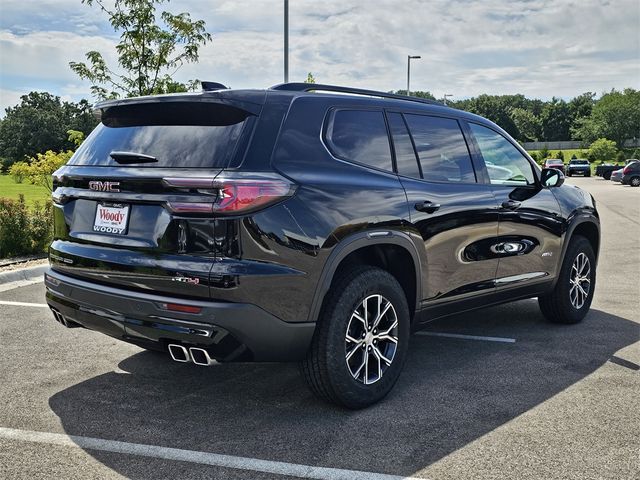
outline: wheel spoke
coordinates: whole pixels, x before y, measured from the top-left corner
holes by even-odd
[[[362,323],[365,331],[367,330],[368,326],[366,320],[357,313],[357,310],[353,312],[352,316]]]
[[[364,381],[365,385],[369,384],[369,353],[365,351],[364,357],[365,357],[365,367]]]
[[[387,366],[390,366],[391,364],[391,360],[384,356],[380,351],[377,346],[374,346],[374,351],[379,361],[381,360],[385,362]]]
[[[350,351],[346,354],[346,359],[348,363],[349,361],[354,354],[359,350],[361,350],[361,346],[358,344]]]
[[[382,319],[386,314],[392,306],[391,302],[387,302],[383,309],[379,314],[374,323],[373,328],[377,328]]]
[[[387,341],[397,344],[398,342],[397,338],[389,334],[385,334],[383,335],[378,335],[377,338],[380,341]]]
[[[378,336],[386,335],[390,334],[392,330],[394,330],[398,325],[398,323],[397,318],[392,325],[386,330],[381,332],[379,332]]]
[[[346,340],[353,343],[359,344],[363,341],[361,339],[357,339],[353,337],[347,333],[346,336]]]
[[[363,356],[363,359],[359,367],[355,373],[352,372],[352,376],[356,379],[358,379],[362,370],[365,366],[366,362],[367,354],[366,351]]]

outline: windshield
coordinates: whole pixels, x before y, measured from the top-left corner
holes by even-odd
[[[586,160],[571,160],[571,162],[569,163],[576,165],[588,165],[589,162]]]

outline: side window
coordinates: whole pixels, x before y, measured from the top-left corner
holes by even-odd
[[[397,170],[399,174],[415,178],[421,178],[421,174],[413,145],[406,126],[401,114],[397,113],[391,113],[387,115],[392,136],[396,159]]]
[[[530,185],[535,184],[535,179],[530,162],[521,154],[519,150],[500,134],[486,127],[472,123],[468,123],[475,138],[485,163],[491,184],[518,185]]]
[[[420,163],[424,180],[438,182],[475,183],[476,180],[468,148],[457,120],[452,119],[412,114],[405,114],[406,121],[413,139]]]
[[[335,156],[345,160],[352,161],[392,172],[391,154],[388,136],[383,113],[382,111],[359,110],[335,110],[330,118],[326,135],[326,140],[329,148]]]

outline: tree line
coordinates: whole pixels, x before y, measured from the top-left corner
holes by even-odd
[[[480,115],[492,121],[509,133],[512,137],[521,142],[537,141],[546,142],[572,140],[581,141],[585,147],[599,138],[606,138],[616,142],[617,146],[622,147],[625,140],[640,138],[640,91],[629,88],[619,91],[614,89],[598,98],[594,92],[586,92],[567,101],[555,97],[548,101],[526,98],[523,94],[507,95],[480,95],[476,97],[454,101],[448,100],[446,105]],[[428,91],[411,92],[412,96],[435,100],[437,99]],[[406,94],[406,90],[399,90],[393,93]]]

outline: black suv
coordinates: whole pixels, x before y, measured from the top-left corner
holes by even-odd
[[[50,268],[45,275],[47,301],[56,319],[67,327],[85,327],[146,348],[169,352],[175,361],[201,365],[234,361],[300,361],[304,379],[319,397],[352,408],[364,407],[384,397],[396,382],[406,358],[410,333],[432,320],[471,309],[536,296],[544,315],[552,322],[576,323],[588,313],[594,293],[600,234],[594,199],[586,192],[563,183],[563,174],[555,169],[540,170],[521,147],[501,129],[486,119],[428,101],[378,92],[324,85],[284,84],[265,90],[207,89],[203,92],[108,101],[95,106],[101,122],[66,165],[54,173],[55,237],[50,249]]]

